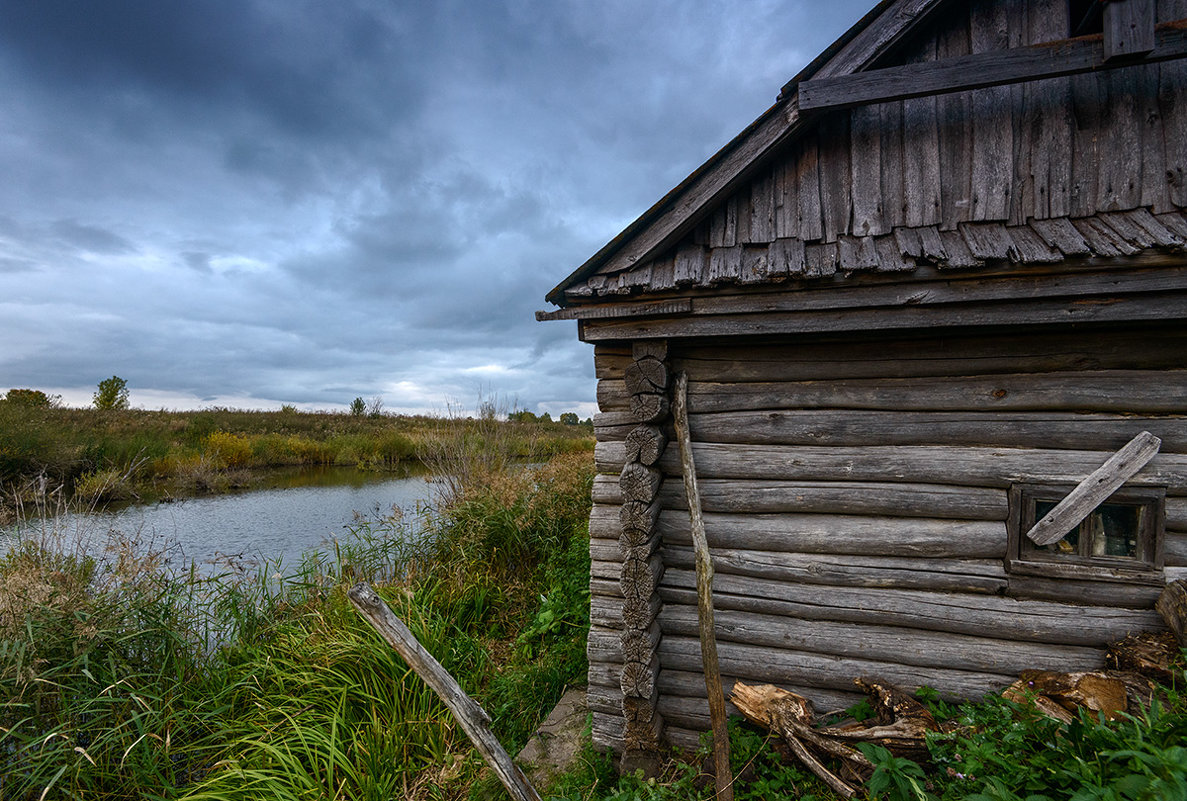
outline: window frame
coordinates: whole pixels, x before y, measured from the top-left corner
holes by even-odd
[[[1075,554],[1054,554],[1039,550],[1025,536],[1036,521],[1035,501],[1060,501],[1074,488],[1075,484],[1023,482],[1010,485],[1006,569],[1008,573],[1045,577],[1153,584],[1163,584],[1166,487],[1123,487],[1112,494],[1102,505],[1113,503],[1145,506],[1150,510],[1143,517],[1138,536],[1138,557],[1086,556]]]

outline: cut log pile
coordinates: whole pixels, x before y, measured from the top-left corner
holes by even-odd
[[[852,798],[873,773],[874,766],[856,746],[868,742],[920,763],[928,762],[927,733],[954,731],[955,724],[938,721],[926,707],[909,694],[888,683],[865,676],[854,681],[865,692],[876,715],[872,721],[816,726],[810,702],[798,694],[770,685],[753,686],[736,681],[731,696],[732,704],[751,722],[780,736],[798,760],[843,798]],[[1122,713],[1135,714],[1158,694],[1158,681],[1168,681],[1173,675],[1171,664],[1179,652],[1179,644],[1169,632],[1134,634],[1109,648],[1107,670],[1063,673],[1035,670],[1022,671],[1020,679],[1002,693],[1006,699],[1068,724],[1084,709],[1111,720]]]

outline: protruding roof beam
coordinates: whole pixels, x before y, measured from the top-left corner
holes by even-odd
[[[1155,0],[1110,0],[1103,9],[1104,59],[1109,62],[1116,60],[1128,60],[1149,53],[1156,48],[1155,25]]]

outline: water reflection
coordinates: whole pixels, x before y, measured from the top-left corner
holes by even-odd
[[[233,494],[130,506],[84,514],[65,514],[45,521],[31,520],[0,534],[0,550],[6,533],[11,538],[17,530],[24,537],[54,535],[100,543],[112,529],[141,542],[176,544],[175,559],[204,563],[218,560],[221,556],[232,555],[296,566],[303,552],[341,534],[361,515],[383,518],[397,506],[409,517],[430,499],[432,487],[425,473],[394,476],[338,467],[309,470],[283,470],[268,476],[259,488]]]

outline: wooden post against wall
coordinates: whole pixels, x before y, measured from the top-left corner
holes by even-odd
[[[683,479],[689,510],[695,560],[698,609],[698,625],[714,743],[715,780],[718,800],[733,801],[730,753],[724,695],[717,654],[712,594],[713,570],[702,513],[688,421],[687,402],[687,375],[681,371],[675,382],[673,409],[674,424],[680,451]]]

